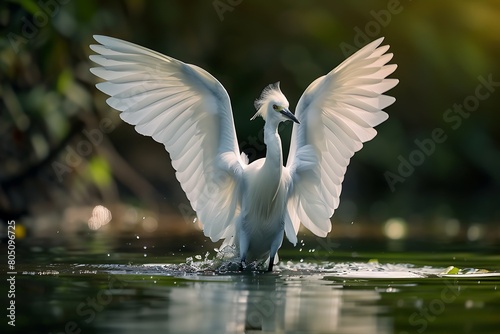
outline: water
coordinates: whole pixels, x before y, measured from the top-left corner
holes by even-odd
[[[232,271],[232,265],[222,266],[212,260],[216,253],[208,242],[180,239],[168,241],[131,238],[117,242],[95,241],[84,249],[74,249],[69,245],[54,247],[29,246],[18,254],[16,282],[16,332],[29,333],[255,333],[263,332],[300,333],[500,333],[500,257],[494,249],[448,245],[438,252],[421,252],[422,244],[388,244],[372,246],[350,240],[318,244],[316,239],[307,240],[295,248],[286,248],[280,253],[281,261],[273,273]],[[4,321],[1,328],[14,329]]]

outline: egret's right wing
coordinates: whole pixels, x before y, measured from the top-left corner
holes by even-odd
[[[135,126],[137,132],[146,135],[163,144],[171,157],[176,176],[203,225],[205,234],[215,241],[220,239],[233,222],[239,208],[238,186],[245,162],[240,158],[229,97],[222,85],[206,71],[196,66],[188,64],[132,43],[105,36],[93,36],[100,45],[91,45],[91,49],[100,55],[90,55],[90,59],[102,66],[91,69],[92,73],[106,81],[97,85],[98,89],[111,96],[107,101],[110,106],[122,112],[120,116],[124,121]]]
[[[385,54],[390,46],[380,46],[382,38],[369,44],[350,57],[328,74],[317,79],[307,88],[298,103],[295,115],[301,124],[294,124],[287,168],[292,181],[288,207],[288,216],[285,225],[286,236],[294,243],[301,222],[312,232],[319,236],[325,236],[331,229],[330,217],[338,206],[342,183],[347,166],[354,153],[362,148],[364,142],[371,140],[376,134],[374,127],[387,119],[387,114],[381,110],[395,102],[394,98],[382,94],[397,84],[398,80],[385,78],[397,68],[396,64],[386,65],[392,59],[392,54]]]

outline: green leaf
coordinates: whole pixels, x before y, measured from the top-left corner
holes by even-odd
[[[460,269],[456,267],[452,266],[450,266],[447,268],[441,273],[439,274],[446,275],[454,275],[459,274]]]

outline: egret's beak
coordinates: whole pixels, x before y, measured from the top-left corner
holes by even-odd
[[[300,122],[298,120],[288,109],[285,108],[280,111],[284,116],[288,118],[294,122],[298,124],[300,124]]]

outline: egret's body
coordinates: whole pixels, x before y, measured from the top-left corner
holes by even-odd
[[[91,69],[93,73],[106,81],[96,86],[111,97],[107,101],[110,106],[120,111],[122,120],[134,125],[137,131],[162,143],[170,154],[176,175],[203,225],[205,235],[214,240],[225,239],[224,245],[234,244],[238,249],[242,263],[269,259],[270,271],[284,235],[295,245],[300,222],[316,235],[324,237],[331,229],[330,217],[338,206],[342,180],[351,156],[362,147],[362,143],[372,139],[377,134],[373,127],[388,119],[382,109],[393,103],[395,99],[382,94],[397,84],[397,79],[386,79],[395,69],[397,65],[386,65],[392,57],[387,46],[378,47],[383,39],[374,41],[353,55],[328,74],[317,79],[307,88],[298,103],[295,116],[288,109],[289,105],[278,84],[268,86],[256,102],[257,115],[265,119],[264,140],[267,150],[266,157],[248,164],[248,158],[239,151],[229,97],[222,85],[212,76],[204,70],[131,43],[104,36],[94,36],[101,45],[91,45],[92,49],[99,54],[91,56],[92,60],[102,66]],[[285,120],[293,120],[294,124],[288,161],[284,166],[278,125]]]
[[[270,265],[272,265],[275,255],[283,239],[287,195],[290,184],[290,180],[283,166],[281,140],[277,130],[279,122],[266,122],[264,133],[264,141],[267,147],[266,157],[258,160],[251,164],[244,170],[242,198],[242,212],[237,222],[235,239],[242,261],[248,259],[266,259],[270,257]]]

